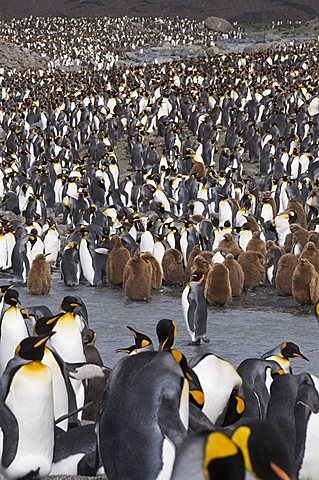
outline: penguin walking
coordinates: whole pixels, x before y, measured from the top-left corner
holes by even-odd
[[[0,412],[0,425],[2,432],[2,441],[1,472],[6,479],[29,478],[44,478],[49,475],[52,463],[54,446],[54,423],[52,377],[50,369],[42,363],[45,345],[50,336],[39,336],[25,338],[17,346],[15,356],[10,361],[0,379]]]
[[[182,306],[185,323],[188,331],[191,337],[191,344],[199,345],[202,339],[205,342],[209,341],[207,338],[207,303],[205,298],[202,284],[204,280],[204,276],[201,272],[196,272],[191,275],[190,279],[182,293]]]

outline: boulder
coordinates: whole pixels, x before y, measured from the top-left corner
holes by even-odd
[[[212,17],[208,17],[205,21],[205,25],[208,29],[216,32],[223,33],[229,32],[233,30],[233,28],[230,22],[229,22],[225,19],[217,17],[211,16]]]
[[[276,42],[271,42],[267,43],[258,43],[250,45],[244,48],[244,53],[255,53],[267,51],[269,49],[274,49],[278,47],[280,45]]]
[[[219,47],[215,46],[211,46],[206,49],[206,55],[207,53],[208,57],[212,57],[216,55],[220,55],[221,53],[221,51]]]

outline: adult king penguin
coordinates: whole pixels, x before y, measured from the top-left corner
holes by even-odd
[[[207,342],[208,340],[206,336],[207,314],[207,305],[203,290],[202,284],[205,276],[200,272],[196,272],[190,276],[190,280],[187,284],[182,294],[182,305],[184,317],[187,329],[191,337],[192,344],[199,345],[201,340]]]
[[[1,472],[6,479],[31,478],[43,478],[49,475],[52,463],[54,444],[54,424],[52,378],[50,368],[41,363],[46,342],[53,333],[47,336],[25,338],[16,348],[15,357],[9,362],[5,371],[0,379],[0,418],[2,451],[1,462]]]
[[[22,314],[17,305],[19,302],[19,292],[10,288],[5,293],[3,299],[3,307],[0,328],[0,374],[2,374],[5,369],[8,362],[14,355],[15,349],[21,340],[28,336],[28,331]]]
[[[176,449],[187,435],[189,412],[189,386],[183,371],[171,353],[165,352],[142,352],[138,355],[128,356],[119,361],[110,374],[108,385],[102,401],[99,420],[97,424],[97,430],[99,451],[108,480],[126,479],[137,480],[144,478],[148,480],[170,480],[172,472]],[[122,428],[125,423],[126,429]]]

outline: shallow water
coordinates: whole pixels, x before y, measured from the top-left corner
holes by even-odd
[[[292,299],[278,296],[271,287],[258,289],[245,294],[230,306],[222,308],[209,307],[208,324],[208,333],[211,343],[199,346],[186,346],[190,339],[184,323],[181,305],[181,290],[172,290],[166,287],[153,294],[150,302],[130,302],[121,288],[114,288],[109,286],[93,287],[82,285],[72,288],[65,287],[57,271],[53,276],[51,295],[45,296],[29,296],[26,287],[15,287],[19,290],[22,307],[34,305],[47,305],[55,313],[59,312],[59,304],[65,295],[79,295],[87,306],[90,326],[97,332],[96,346],[99,350],[105,365],[112,367],[125,354],[115,353],[116,348],[126,347],[133,344],[133,337],[125,325],[131,325],[137,330],[149,335],[157,348],[156,325],[161,318],[175,319],[177,326],[177,335],[176,346],[189,358],[200,353],[212,352],[230,361],[236,366],[245,358],[257,357],[285,340],[298,344],[303,354],[309,358],[309,363],[299,358],[293,361],[294,372],[308,371],[319,376],[319,362],[317,345],[319,340],[319,326],[312,311],[312,307],[300,308]]]

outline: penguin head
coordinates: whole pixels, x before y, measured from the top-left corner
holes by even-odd
[[[142,333],[136,331],[136,330],[129,326],[127,326],[127,327],[131,332],[135,340],[135,346],[136,350],[138,350],[153,346],[152,341],[149,337]]]
[[[19,292],[11,288],[7,289],[4,295],[4,302],[9,305],[11,306],[15,306],[18,304],[20,304],[19,297]]]
[[[60,317],[64,314],[62,313],[59,314],[54,316],[42,317],[37,320],[33,326],[34,334],[38,336],[44,336],[50,334],[53,330]]]
[[[239,395],[238,395],[236,391],[233,391],[229,399],[225,415],[223,422],[223,427],[233,424],[239,420],[243,415],[245,411],[246,407],[246,403],[243,397]]]
[[[223,480],[227,478],[231,478],[235,480],[241,480],[245,478],[245,466],[243,456],[239,447],[229,438],[224,434],[220,432],[211,432],[206,438],[204,458],[204,466],[203,464],[206,479]]]
[[[303,359],[308,361],[308,358],[303,355],[300,351],[299,347],[295,344],[292,342],[285,342],[280,345],[280,350],[283,357],[284,358],[288,359],[289,358],[293,358],[298,357],[303,358]]]
[[[43,357],[46,341],[55,334],[55,332],[51,332],[47,335],[35,336],[31,336],[24,339],[20,342],[16,348],[15,353],[16,356],[25,360],[37,361],[41,361]]]
[[[116,353],[126,353],[130,355],[134,355],[138,353],[135,345],[130,346],[125,348],[116,349]]]
[[[157,335],[159,342],[159,350],[170,350],[174,345],[176,337],[176,322],[168,319],[163,319],[158,322],[156,329]]]
[[[187,379],[189,386],[189,401],[202,411],[202,407],[203,408],[205,400],[204,393],[201,386],[199,379],[194,370],[189,367],[187,361],[186,357],[179,351],[174,349],[169,350],[169,352],[174,358],[180,367],[184,375],[185,379]]]
[[[13,287],[12,285],[3,285],[1,286],[0,287],[0,294],[4,295],[7,291]]]
[[[290,454],[288,443],[280,428],[274,423],[268,420],[252,419],[247,421],[236,429],[231,438],[237,446],[241,449],[244,459],[246,469],[258,478],[266,478],[270,480],[295,480],[295,464],[294,460]]]
[[[197,271],[193,273],[192,273],[189,280],[189,283],[194,282],[202,283],[204,281],[205,275],[201,272]]]
[[[60,307],[63,311],[68,312],[72,312],[76,309],[74,308],[80,307],[80,303],[78,301],[77,297],[71,296],[68,296],[64,297],[60,305]]]
[[[94,345],[96,338],[96,332],[90,328],[85,327],[82,331],[81,333],[83,345]]]

